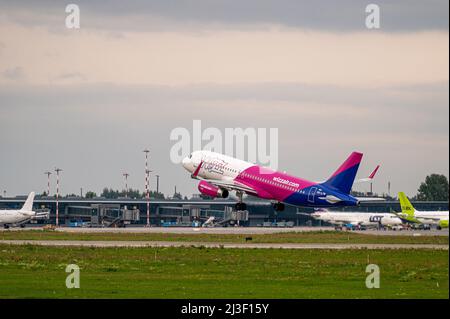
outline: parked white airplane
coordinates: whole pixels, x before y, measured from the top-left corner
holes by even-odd
[[[12,226],[22,225],[37,215],[35,211],[33,211],[33,204],[35,193],[31,192],[25,202],[23,206],[20,210],[0,210],[0,225],[4,225],[4,228],[8,228]]]
[[[351,212],[333,212],[321,209],[310,215],[315,219],[324,221],[333,224],[341,226],[344,225],[374,227],[381,226],[394,226],[403,224],[402,220],[394,214],[390,213],[373,213]]]

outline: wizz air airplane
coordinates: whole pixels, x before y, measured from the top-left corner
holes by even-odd
[[[35,193],[31,192],[25,202],[23,206],[20,210],[0,210],[0,225],[4,225],[4,228],[8,228],[13,225],[22,225],[34,217],[37,216],[36,212],[32,209]]]
[[[195,151],[181,161],[183,166],[190,173],[192,178],[200,180],[198,188],[202,194],[213,197],[226,198],[230,191],[235,191],[239,199],[235,210],[246,210],[246,206],[242,199],[244,193],[273,201],[275,210],[280,211],[284,210],[285,204],[297,206],[320,207],[355,206],[364,200],[380,200],[372,198],[355,198],[350,193],[363,153],[353,152],[341,166],[333,173],[329,179],[323,182],[313,182],[241,160],[210,151]],[[362,181],[372,180],[378,169],[378,165],[373,173]]]

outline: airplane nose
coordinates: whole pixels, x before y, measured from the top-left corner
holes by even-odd
[[[182,166],[186,169],[189,170],[190,159],[188,157],[184,157],[186,158],[183,158],[182,162]]]

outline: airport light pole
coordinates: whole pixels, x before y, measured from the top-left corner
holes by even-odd
[[[123,175],[125,179],[125,197],[128,198],[128,185],[127,180],[129,175],[130,174],[126,172],[124,173],[123,174]]]
[[[147,212],[146,219],[146,226],[149,227],[150,227],[149,207],[149,192],[148,185],[149,187],[148,181],[149,177],[148,162],[148,153],[151,152],[147,149],[146,148],[143,152],[145,153],[145,182],[146,200],[147,209],[146,214]]]
[[[53,173],[49,171],[48,171],[43,174],[47,175],[47,195],[49,198],[50,194],[50,175]]]
[[[155,175],[157,179],[156,192],[158,195],[159,193],[159,178],[160,176],[159,175]]]
[[[56,198],[56,225],[58,228],[59,224],[59,201],[58,203],[59,197],[59,173],[63,170],[59,168],[55,168],[55,171],[57,175],[57,181]]]

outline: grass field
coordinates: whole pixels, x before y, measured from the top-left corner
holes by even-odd
[[[253,243],[344,243],[367,244],[449,244],[449,236],[400,236],[378,235],[361,234],[348,232],[329,231],[307,232],[297,232],[266,234],[254,234],[250,235],[240,234],[187,234],[161,233],[71,233],[48,230],[26,230],[24,231],[6,231],[0,232],[0,240],[77,240],[95,240],[102,241],[106,240],[141,241],[175,241],[198,242],[214,242],[245,243],[245,237],[251,236]]]
[[[448,251],[426,250],[317,250],[170,248],[96,248],[21,246],[0,244],[0,298],[448,298]],[[81,289],[67,289],[65,285],[65,266],[72,263],[81,267]],[[366,275],[365,270],[368,263],[378,264],[381,274],[381,289],[366,289],[365,284]]]

